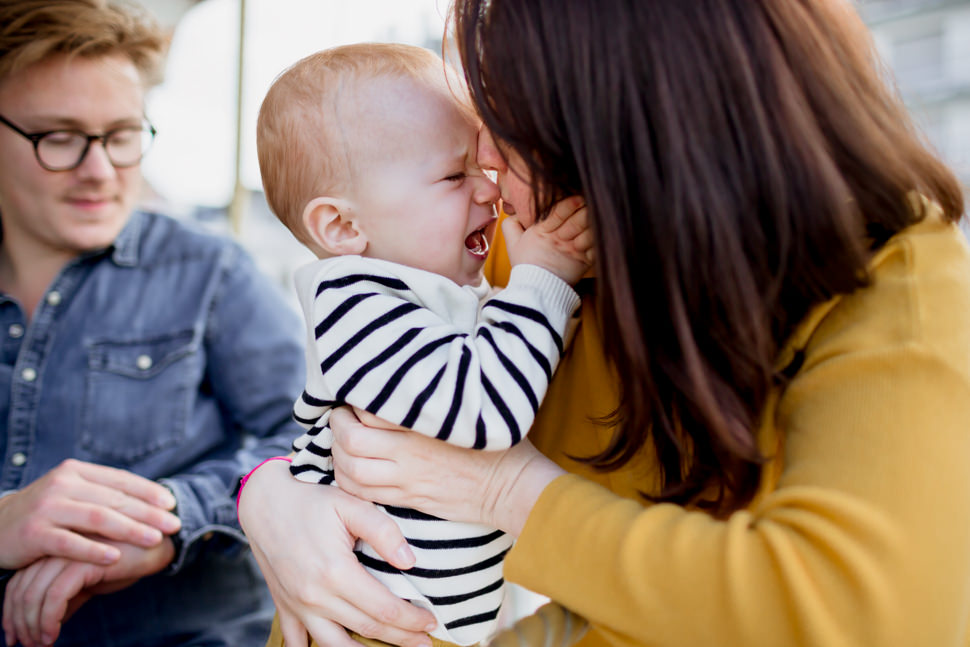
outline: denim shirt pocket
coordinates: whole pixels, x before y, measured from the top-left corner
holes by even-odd
[[[175,333],[120,341],[95,340],[88,343],[88,368],[81,419],[80,447],[96,461],[122,467],[128,467],[156,453],[176,446],[185,438],[186,430],[202,376],[202,359],[200,355],[200,342],[192,329]]]

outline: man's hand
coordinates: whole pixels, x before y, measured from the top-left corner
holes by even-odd
[[[105,566],[115,562],[122,556],[117,546],[90,538],[95,536],[145,548],[157,547],[165,534],[175,533],[180,527],[180,520],[169,512],[175,505],[175,498],[164,486],[124,470],[68,459],[25,488],[0,499],[0,567],[8,569],[21,568],[40,558],[53,556]]]
[[[554,206],[547,217],[524,230],[515,216],[506,217],[502,223],[503,234],[507,242],[509,257],[511,265],[526,264],[539,265],[573,286],[589,270],[594,258],[594,243],[593,234],[589,224],[585,202],[582,198],[574,196],[561,201]]]
[[[104,541],[120,552],[120,558],[113,565],[105,566],[58,557],[43,558],[18,571],[7,584],[3,610],[2,624],[7,646],[13,645],[18,641],[25,647],[39,647],[53,644],[59,634],[63,622],[93,596],[117,591],[128,587],[143,577],[156,573],[166,567],[175,556],[174,544],[167,538],[155,546],[147,549],[119,543]]]

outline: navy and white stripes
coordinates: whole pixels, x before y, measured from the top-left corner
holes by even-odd
[[[294,408],[294,417],[308,429],[294,444],[296,454],[290,470],[301,480],[332,484],[331,435],[327,422],[332,407],[348,403],[385,420],[464,447],[501,450],[519,442],[528,431],[563,350],[565,333],[580,299],[569,285],[537,266],[515,266],[508,287],[487,300],[488,286],[462,287],[435,274],[379,260],[350,256],[314,262],[297,273],[297,285],[307,324],[307,386]],[[479,643],[492,631],[503,593],[502,558],[511,545],[511,539],[493,529],[444,521],[413,511],[386,507],[385,511],[400,525],[418,559],[416,567],[401,574],[365,545],[356,547],[360,561],[393,592],[431,610],[445,629],[435,636],[459,644]]]

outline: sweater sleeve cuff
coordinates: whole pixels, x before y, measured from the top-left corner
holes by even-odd
[[[538,293],[547,310],[547,314],[556,314],[561,320],[563,327],[580,305],[580,297],[573,287],[551,272],[537,265],[525,264],[520,264],[513,267],[511,271],[507,289],[527,288]]]
[[[560,550],[550,550],[550,546],[555,546],[564,537],[576,536],[596,513],[621,498],[604,487],[575,474],[564,474],[553,480],[542,492],[532,510],[521,533],[506,558],[504,565],[505,578],[537,593],[554,598],[554,594],[561,585],[571,585],[557,580],[566,568],[562,568],[564,552]],[[625,504],[637,506],[636,502],[624,500]],[[568,581],[570,576],[562,575]]]

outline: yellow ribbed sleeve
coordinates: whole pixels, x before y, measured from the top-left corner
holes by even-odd
[[[586,310],[572,350],[582,361],[565,359],[531,436],[539,448],[576,474],[560,477],[543,492],[505,566],[506,578],[555,600],[590,621],[591,629],[580,645],[633,645],[657,647],[920,646],[942,647],[968,645],[967,628],[970,623],[970,256],[960,232],[933,214],[893,239],[871,260],[872,285],[819,307],[802,324],[785,352],[803,357],[801,369],[787,387],[773,395],[760,432],[764,447],[773,448],[775,460],[766,468],[762,491],[750,507],[722,520],[669,504],[645,505],[635,489],[651,489],[652,473],[649,458],[611,475],[591,475],[569,460],[567,454],[597,449],[610,433],[578,415],[610,407],[610,390],[591,403],[591,389],[604,389],[611,376],[590,348],[597,336],[594,313]]]

